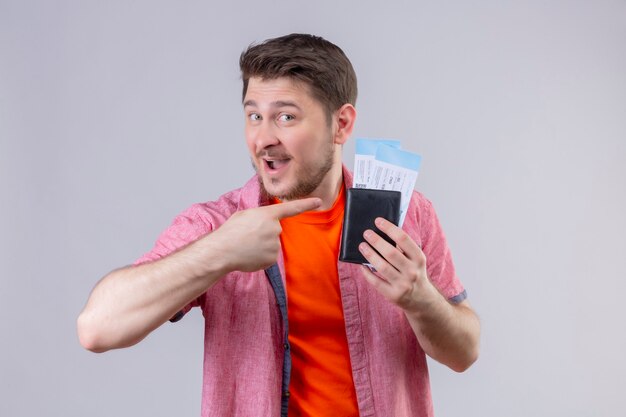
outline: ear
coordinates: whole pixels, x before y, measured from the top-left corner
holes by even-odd
[[[334,143],[342,145],[348,140],[352,133],[354,126],[356,118],[356,110],[353,105],[346,103],[335,112],[335,120],[337,129],[334,135]]]

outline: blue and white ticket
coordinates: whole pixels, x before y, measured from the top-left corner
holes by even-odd
[[[379,145],[385,145],[400,149],[400,140],[382,139],[368,139],[356,138],[356,144],[354,170],[354,175],[353,188],[366,188],[372,173],[377,150]]]
[[[399,227],[403,224],[420,169],[422,159],[420,155],[400,149],[396,147],[383,144],[377,144],[376,153],[371,165],[371,170],[366,184],[364,188],[386,190],[401,191],[401,203]]]

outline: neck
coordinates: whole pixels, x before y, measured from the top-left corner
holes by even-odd
[[[335,202],[340,192],[342,185],[343,180],[342,169],[341,165],[338,165],[338,173],[334,175],[332,180],[324,190],[320,190],[319,195],[318,193],[314,193],[310,196],[314,197],[318,197],[322,199],[322,204],[319,208],[320,211],[327,210],[331,208]]]
[[[336,200],[343,185],[343,177],[342,154],[340,145],[335,145],[340,148],[337,149],[333,156],[334,161],[333,166],[322,183],[315,192],[319,191],[319,194],[314,193],[313,197],[318,197],[322,199],[322,204],[319,210],[326,210],[330,209]]]

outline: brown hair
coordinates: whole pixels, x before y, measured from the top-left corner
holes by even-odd
[[[249,79],[253,77],[258,77],[264,80],[269,80],[284,77],[289,77],[303,83],[309,87],[313,97],[320,101],[324,107],[330,121],[330,115],[346,103],[355,105],[357,96],[357,84],[356,75],[350,62],[342,50],[337,46],[321,37],[305,34],[291,34],[285,36],[269,39],[259,44],[252,44],[241,54],[240,62],[243,84],[243,90],[242,99],[246,95]]]

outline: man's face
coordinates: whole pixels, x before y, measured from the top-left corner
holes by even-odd
[[[250,78],[244,102],[244,110],[246,118],[245,136],[253,164],[267,193],[285,200],[292,200],[311,195],[326,183],[334,163],[335,147],[333,139],[333,125],[329,125],[323,106],[311,96],[307,86],[287,78],[280,78],[272,80],[262,80],[258,78]]]

